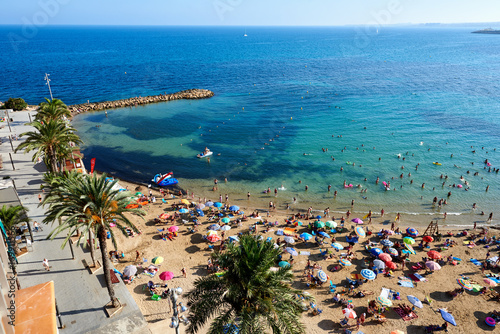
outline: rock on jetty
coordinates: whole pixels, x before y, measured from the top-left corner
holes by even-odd
[[[163,102],[182,99],[196,99],[211,98],[214,94],[212,91],[203,89],[191,89],[169,94],[162,94],[153,96],[137,97],[120,100],[112,101],[96,102],[72,105],[68,106],[68,108],[72,114],[76,114],[91,111],[96,111],[117,108],[136,106],[145,104]]]

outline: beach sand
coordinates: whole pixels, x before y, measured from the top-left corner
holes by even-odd
[[[494,329],[485,324],[484,319],[500,305],[486,296],[472,291],[467,291],[462,295],[452,299],[446,295],[446,291],[458,288],[457,279],[461,273],[480,284],[485,286],[480,268],[468,260],[474,258],[481,261],[485,259],[487,251],[482,245],[470,249],[462,244],[466,237],[456,237],[457,231],[452,231],[458,245],[439,252],[445,257],[452,255],[463,260],[458,266],[444,265],[442,269],[426,277],[428,281],[415,283],[415,288],[398,286],[398,276],[407,276],[412,272],[407,265],[404,271],[396,270],[392,278],[379,275],[375,280],[362,284],[361,289],[374,293],[363,298],[349,297],[358,315],[364,313],[369,300],[379,296],[383,287],[391,289],[400,293],[402,300],[393,300],[394,304],[403,303],[410,305],[406,295],[413,295],[422,300],[427,296],[431,297],[432,305],[424,304],[423,309],[416,309],[418,318],[406,322],[390,308],[385,314],[387,320],[381,324],[377,323],[373,316],[367,317],[365,324],[359,330],[366,334],[375,333],[389,333],[397,328],[406,333],[424,333],[423,326],[444,324],[438,309],[445,308],[453,314],[459,326],[449,326],[450,333],[477,333],[488,332]],[[206,241],[201,240],[209,224],[204,216],[196,234],[188,231],[194,224],[175,223],[179,228],[178,237],[171,241],[161,239],[157,229],[172,225],[156,224],[152,220],[164,212],[172,213],[171,203],[180,203],[180,198],[168,199],[168,204],[162,203],[160,193],[154,189],[153,194],[160,200],[143,208],[147,213],[144,219],[134,218],[137,227],[143,232],[139,235],[127,238],[120,233],[115,233],[119,248],[126,256],[114,265],[120,272],[126,266],[134,263],[137,249],[145,261],[142,266],[150,265],[153,257],[162,256],[165,260],[160,266],[159,272],[166,271],[173,271],[176,277],[167,282],[169,287],[180,287],[186,292],[190,290],[197,278],[206,275],[207,261],[211,252]],[[362,243],[355,244],[353,265],[336,272],[328,271],[332,266],[338,264],[338,254],[330,245],[327,238],[326,246],[319,247],[310,242],[304,243],[298,242],[293,245],[298,251],[309,251],[311,256],[299,255],[294,257],[293,271],[296,276],[292,286],[310,292],[316,299],[316,303],[323,312],[319,315],[313,316],[311,311],[304,312],[301,319],[308,333],[344,333],[339,326],[339,321],[343,318],[341,306],[333,303],[328,281],[320,288],[308,289],[303,276],[308,258],[322,267],[340,293],[345,290],[346,278],[361,271],[364,259],[369,257]],[[164,332],[170,321],[172,314],[169,300],[152,301],[148,291],[142,288],[150,280],[161,284],[158,273],[153,279],[143,274],[136,278],[127,286],[136,301],[154,333]],[[261,216],[280,225],[265,233],[263,225],[258,225],[258,234],[277,240],[276,229],[285,227],[285,218],[291,214],[281,211],[272,213],[268,219],[263,211]],[[376,231],[389,228],[385,219],[375,215],[369,230]],[[245,231],[257,220],[250,218],[241,228],[235,227],[225,233],[226,237]],[[335,255],[335,259],[325,260],[320,256],[320,249],[332,250]],[[427,249],[410,256],[412,266],[426,255]],[[247,205],[237,204],[248,215],[257,209],[253,207],[250,201]],[[138,185],[120,180],[120,185],[134,191]],[[337,241],[346,246],[345,237],[346,233],[336,234]],[[356,320],[350,319],[348,328],[356,333]],[[410,224],[403,219],[399,226],[403,232]],[[443,244],[434,242],[430,249],[439,249]],[[392,241],[402,240],[402,235],[391,236]],[[379,242],[379,237],[375,234],[370,237],[373,242]],[[180,274],[182,267],[186,268],[187,279]],[[499,251],[492,251],[496,247],[491,247],[491,256],[497,256]],[[297,234],[307,231],[304,226],[297,230]],[[346,221],[346,227],[350,230],[354,224]],[[143,185],[140,190],[146,194],[149,190]],[[497,230],[490,230],[489,235],[498,235]],[[212,200],[217,201],[219,195],[215,193]],[[198,197],[194,196],[190,201],[198,202]],[[283,258],[288,261],[289,255],[284,253]],[[420,222],[421,227],[429,222]],[[422,239],[417,237],[417,244]],[[184,326],[180,325],[181,334]],[[485,274],[492,272],[486,269]],[[425,231],[419,227],[420,233]],[[111,242],[108,247],[112,248]],[[183,301],[182,295],[179,300]]]

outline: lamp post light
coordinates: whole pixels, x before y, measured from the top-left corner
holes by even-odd
[[[45,73],[45,78],[43,79],[47,82],[46,83],[48,86],[51,98],[52,101],[53,99],[52,93],[51,90],[50,83],[51,79],[50,81],[49,76],[50,74]]]
[[[169,294],[170,299],[172,304],[173,312],[173,316],[171,319],[170,327],[175,329],[176,334],[179,334],[179,326],[180,322],[184,323],[184,325],[185,325],[189,324],[189,320],[183,315],[179,317],[179,312],[178,307],[180,306],[182,312],[186,311],[187,309],[180,301],[178,304],[178,298],[183,292],[182,288],[178,287],[174,289],[170,289]]]

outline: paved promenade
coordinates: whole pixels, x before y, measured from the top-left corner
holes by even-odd
[[[114,285],[116,294],[122,304],[126,305],[118,314],[108,319],[105,313],[103,307],[109,300],[102,269],[93,275],[84,267],[82,261],[91,262],[90,254],[81,247],[74,247],[75,259],[72,259],[69,244],[65,249],[61,249],[61,245],[64,239],[62,235],[51,241],[46,239],[53,227],[43,225],[43,231],[34,232],[34,242],[28,253],[19,258],[18,275],[22,289],[48,281],[54,281],[57,304],[62,317],[62,321],[65,328],[60,330],[60,334],[69,333],[150,333],[145,320],[137,305],[125,286],[122,282]],[[30,121],[28,111],[9,113],[12,119],[10,132],[7,122],[0,122],[0,137],[2,141],[0,151],[3,161],[3,167],[0,171],[2,177],[9,176],[14,180],[21,203],[29,209],[28,214],[31,220],[41,222],[44,217],[44,210],[38,206],[41,180],[46,169],[43,163],[34,165],[31,160],[31,154],[13,153],[9,140],[10,135],[17,135],[33,129],[25,124]],[[44,258],[48,259],[51,267],[51,271],[45,271],[41,263]],[[14,149],[24,139],[13,140]],[[11,153],[15,171],[10,161],[9,153]],[[101,254],[97,250],[96,254],[99,259]],[[0,117],[4,112],[0,110]]]

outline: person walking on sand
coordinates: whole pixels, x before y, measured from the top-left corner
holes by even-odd
[[[40,194],[38,194],[39,203],[43,202],[42,201],[42,195]]]
[[[136,249],[136,254],[135,263],[139,263],[141,258],[140,255],[141,255],[139,251],[137,250]]]
[[[184,266],[181,270],[181,272],[184,278],[187,278],[187,273],[185,268]]]
[[[50,266],[48,260],[45,258],[44,257],[42,264],[46,271],[50,271]]]

